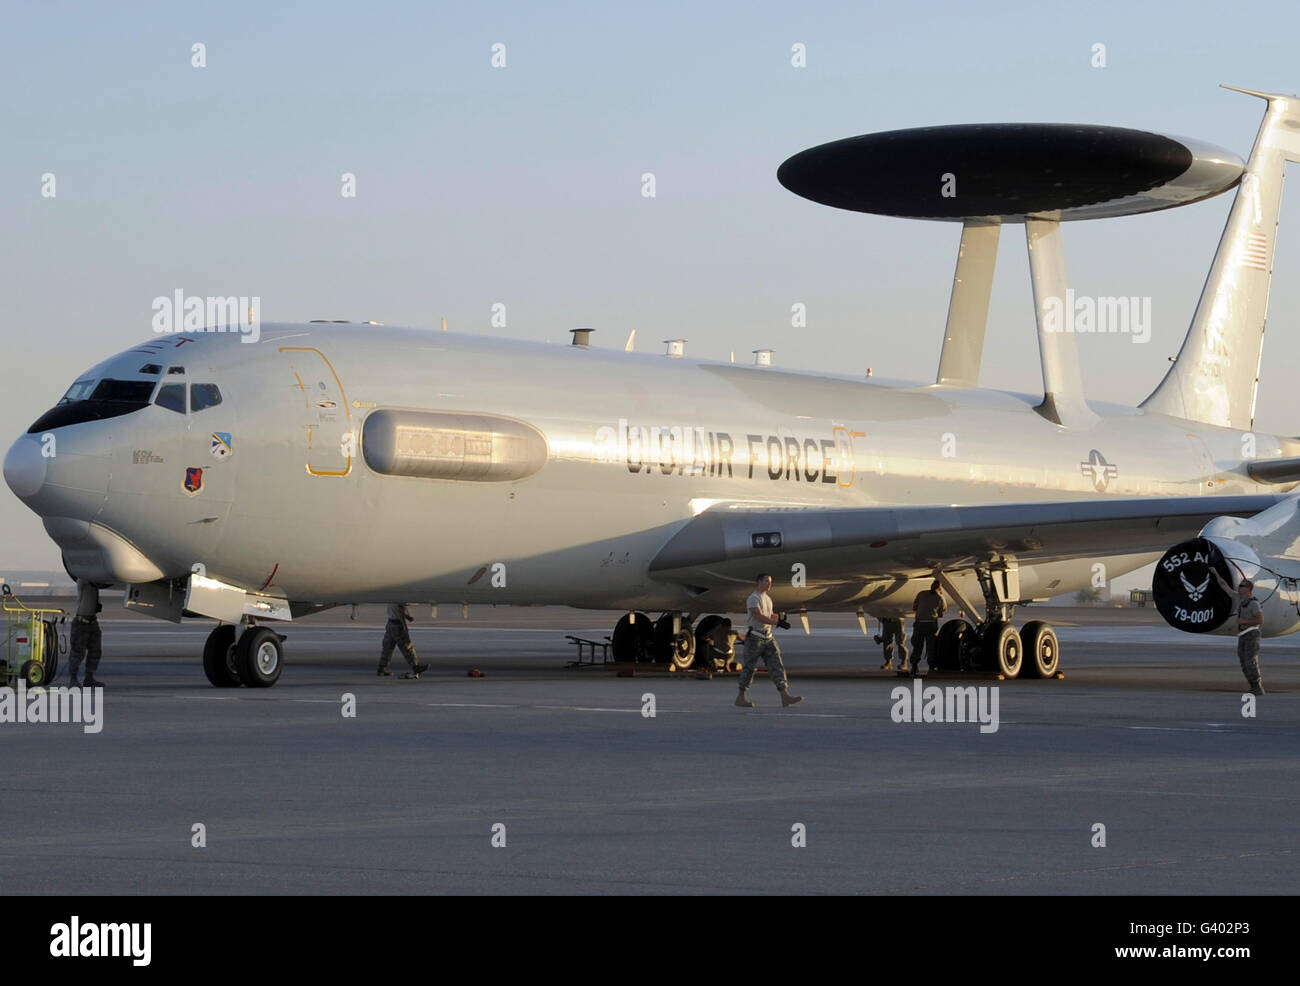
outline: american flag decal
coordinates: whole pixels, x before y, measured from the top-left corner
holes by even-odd
[[[1248,232],[1246,236],[1246,241],[1241,254],[1241,267],[1268,272],[1268,240],[1266,235],[1260,233]]]

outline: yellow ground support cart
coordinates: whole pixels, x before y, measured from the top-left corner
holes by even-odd
[[[57,672],[59,655],[62,649],[57,618],[64,615],[63,609],[29,608],[13,595],[8,583],[2,585],[5,622],[4,648],[0,652],[0,677],[6,685],[12,687],[20,676],[31,687],[42,685],[52,680]]]

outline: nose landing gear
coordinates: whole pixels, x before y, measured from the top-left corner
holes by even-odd
[[[222,623],[212,630],[205,643],[203,661],[205,675],[214,687],[226,688],[244,685],[251,687],[270,687],[277,682],[283,667],[283,636],[268,628],[248,624],[236,641],[236,626]]]

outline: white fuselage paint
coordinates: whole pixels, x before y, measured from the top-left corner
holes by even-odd
[[[196,563],[223,582],[310,602],[410,601],[569,605],[594,608],[730,611],[749,587],[701,600],[647,575],[648,564],[666,541],[699,511],[717,502],[771,506],[962,505],[1123,495],[1169,496],[1269,492],[1242,472],[1242,433],[1118,406],[1093,404],[1098,422],[1086,430],[1063,429],[1035,412],[1032,395],[918,385],[377,326],[265,325],[255,346],[229,336],[194,334],[189,344],[156,359],[186,362],[188,381],[218,383],[225,399],[216,407],[182,416],[154,405],[125,416],[62,428],[58,454],[99,463],[109,473],[106,492],[91,482],[66,484],[77,515],[119,533],[169,578],[185,576]],[[541,471],[514,482],[479,482],[382,475],[369,469],[359,447],[349,459],[344,435],[361,433],[366,415],[383,408],[473,412],[516,419],[542,432],[550,453]],[[1068,592],[1089,584],[1098,561],[1112,578],[1154,559],[1146,554],[1021,566],[1024,597]],[[801,596],[777,574],[776,605],[844,606],[864,597],[860,590]],[[1294,442],[1255,435],[1255,455],[1295,454]],[[124,354],[96,368],[104,377],[146,359]],[[193,496],[181,489],[187,467],[203,468],[203,487]],[[911,604],[902,591],[891,601],[873,593],[874,612]],[[231,434],[229,454],[213,455],[214,432]]]

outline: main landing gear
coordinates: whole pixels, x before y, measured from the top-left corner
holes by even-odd
[[[696,668],[714,670],[734,662],[735,654],[734,643],[735,637],[730,620],[718,615],[705,616],[692,626],[693,613],[667,612],[655,621],[641,611],[626,614],[618,621],[611,638],[614,661],[620,663],[639,663],[666,664],[677,670]]]
[[[210,632],[204,647],[203,663],[205,674],[212,685],[219,688],[238,687],[243,684],[252,687],[271,687],[280,677],[283,665],[283,636],[268,628],[248,623],[236,639],[236,626],[229,624],[220,624]]]
[[[950,620],[940,627],[937,643],[938,671],[975,671],[996,673],[1006,679],[1019,677],[1052,678],[1059,673],[1060,643],[1052,626],[1044,621],[1028,621],[1018,632],[1012,623],[1015,605],[1020,596],[1018,568],[1014,562],[1005,562],[998,565],[977,568],[976,573],[985,599],[985,619],[974,625],[965,619]],[[935,574],[949,597],[957,602],[968,615],[978,611],[963,595],[955,583],[943,572]]]

